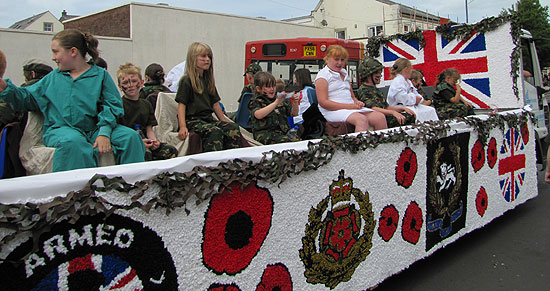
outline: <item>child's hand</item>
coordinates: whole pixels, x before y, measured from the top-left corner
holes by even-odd
[[[178,133],[178,137],[182,140],[185,140],[188,135],[188,129],[185,127],[182,128],[181,127]]]
[[[153,141],[152,139],[152,145],[151,150],[155,150],[159,148],[160,146],[160,142],[158,140],[154,139]]]
[[[146,148],[151,149],[151,148],[153,145],[153,140],[145,138],[143,139],[142,139],[144,144]]]
[[[110,140],[107,136],[103,136],[101,135],[97,137],[93,145],[93,148],[98,148],[98,150],[100,154],[107,153],[111,151],[111,145]]]
[[[473,104],[470,102],[466,100],[462,100],[463,103],[467,106],[473,108]]]
[[[414,111],[409,108],[405,107],[403,107],[403,110],[410,115],[415,116],[416,116]]]
[[[424,100],[421,104],[428,106],[430,106],[432,104],[432,100]]]
[[[275,102],[278,104],[279,104],[283,103],[286,98],[286,94],[276,94],[276,98]]]
[[[292,103],[294,103],[298,104],[300,101],[299,95],[296,93],[294,93],[291,98]]]
[[[406,118],[401,114],[395,111],[393,111],[392,114],[397,120],[399,124],[403,124],[404,123]]]
[[[0,78],[3,78],[7,64],[7,62],[5,54],[0,50]]]

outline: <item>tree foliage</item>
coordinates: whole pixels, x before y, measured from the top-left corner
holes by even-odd
[[[550,66],[550,34],[549,11],[548,6],[542,6],[538,0],[518,0],[518,6],[519,20],[522,28],[530,31],[534,39],[541,67],[545,67]]]

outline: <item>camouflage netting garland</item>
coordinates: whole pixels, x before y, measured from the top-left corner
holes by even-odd
[[[328,137],[316,143],[310,142],[306,151],[286,150],[280,152],[270,151],[264,153],[262,159],[257,163],[236,159],[221,163],[216,167],[196,166],[193,170],[183,173],[161,173],[149,179],[130,184],[120,177],[109,178],[102,175],[95,175],[82,190],[70,192],[47,203],[0,204],[0,227],[15,231],[0,240],[0,249],[22,232],[31,232],[36,250],[38,247],[38,240],[41,234],[50,230],[51,226],[68,218],[70,223],[75,223],[80,217],[102,213],[107,217],[116,210],[127,210],[139,208],[148,213],[151,208],[166,208],[166,215],[176,208],[184,207],[187,214],[191,211],[187,207],[188,201],[194,201],[197,205],[209,200],[212,196],[229,188],[230,183],[239,182],[245,186],[254,181],[263,181],[271,183],[282,183],[289,177],[305,171],[315,170],[329,163],[337,150],[354,153],[376,147],[380,144],[389,143],[424,144],[447,136],[451,121],[428,122],[418,125],[397,128],[385,133],[370,132],[362,133],[357,136],[344,136]],[[505,127],[517,127],[533,116],[525,111],[520,114],[491,114],[486,122],[476,118],[461,118],[457,120],[467,123],[477,132],[481,141],[485,143],[491,129],[499,127],[503,131]],[[98,195],[108,191],[117,191],[128,196],[130,203],[122,205],[112,203]],[[143,202],[145,193],[150,187],[159,187],[160,191],[157,195]],[[403,129],[415,129],[419,132],[412,137]]]
[[[519,100],[519,90],[517,84],[519,74],[521,51],[521,26],[519,22],[519,16],[516,11],[511,10],[504,11],[497,17],[490,17],[473,24],[462,24],[458,25],[444,24],[436,27],[435,31],[441,34],[449,41],[460,39],[465,39],[474,33],[484,33],[496,30],[502,25],[507,22],[511,22],[511,34],[515,46],[510,57],[511,59],[511,70],[510,74],[513,80],[512,90]],[[422,30],[416,30],[405,34],[399,34],[388,36],[374,36],[369,38],[366,47],[367,52],[370,57],[376,58],[380,56],[380,47],[394,40],[399,39],[405,41],[416,39],[414,40],[418,40],[422,49],[425,44],[424,38]]]
[[[421,48],[425,46],[424,36],[423,35],[422,30],[418,29],[404,34],[398,34],[387,36],[374,36],[369,38],[366,46],[367,54],[371,57],[376,58],[380,56],[380,47],[387,44],[389,42],[399,39],[405,41],[414,40],[418,40]]]

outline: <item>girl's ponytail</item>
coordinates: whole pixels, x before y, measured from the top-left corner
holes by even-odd
[[[404,69],[410,66],[412,66],[412,64],[408,59],[404,58],[398,58],[390,69],[390,74],[394,77],[398,74],[402,72]]]
[[[86,44],[87,50],[87,52],[94,61],[99,57],[98,44],[99,43],[97,39],[92,34],[88,33],[83,33]]]

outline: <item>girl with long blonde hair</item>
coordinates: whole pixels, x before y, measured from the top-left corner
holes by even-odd
[[[189,130],[199,134],[202,140],[203,151],[213,151],[241,147],[241,137],[238,125],[226,118],[222,111],[220,104],[220,98],[215,86],[213,66],[213,56],[212,49],[207,44],[195,42],[190,45],[187,53],[186,62],[186,73],[179,82],[179,87],[176,96],[176,100],[178,103],[179,138],[183,140],[188,136]],[[215,114],[218,120],[213,119],[212,113]]]

